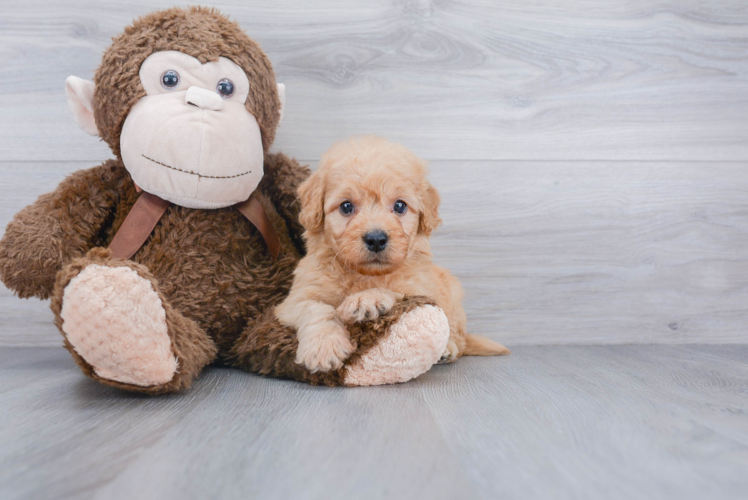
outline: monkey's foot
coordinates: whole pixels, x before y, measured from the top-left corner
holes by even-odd
[[[353,386],[366,386],[399,383],[408,381],[427,371],[439,361],[447,346],[450,332],[447,317],[441,309],[433,305],[423,305],[402,314],[398,320],[390,326],[387,335],[358,359],[346,368],[345,384]]]
[[[168,332],[165,309],[150,280],[140,276],[136,270],[126,266],[89,264],[70,280],[63,290],[60,312],[61,328],[68,342],[101,379],[142,387],[151,387],[168,383],[174,378],[178,365]]]

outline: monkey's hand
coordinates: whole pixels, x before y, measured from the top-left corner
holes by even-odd
[[[56,274],[66,262],[83,255],[97,244],[103,224],[108,220],[118,196],[115,189],[111,185],[117,174],[108,161],[102,166],[74,173],[62,182],[54,192],[43,195],[34,203],[20,211],[9,224],[0,243],[0,279],[21,298],[36,297],[46,300],[53,291]]]

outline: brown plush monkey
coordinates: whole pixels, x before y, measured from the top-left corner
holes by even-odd
[[[379,320],[351,327],[351,335],[358,348],[341,370],[312,373],[296,362],[296,333],[279,325],[272,311],[288,292],[294,268],[304,251],[296,189],[310,171],[282,154],[268,154],[282,113],[283,91],[263,50],[234,23],[210,8],[174,9],[142,16],[113,41],[91,83],[72,76],[65,82],[69,105],[79,126],[107,142],[117,158],[70,176],[54,190],[17,214],[0,242],[0,278],[21,297],[52,298],[51,306],[66,347],[85,374],[98,381],[128,390],[157,394],[186,389],[207,364],[218,362],[257,373],[328,385],[367,385],[371,381],[401,382],[418,375],[439,359],[441,352],[422,352],[434,341],[424,337],[449,334],[443,315],[425,299],[408,298]]]

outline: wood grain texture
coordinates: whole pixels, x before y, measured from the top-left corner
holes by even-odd
[[[462,359],[452,366],[438,366],[408,385],[364,389],[316,388],[224,369],[209,369],[189,393],[157,398],[130,395],[95,384],[81,375],[64,349],[42,347],[61,344],[46,302],[19,300],[0,285],[0,499],[93,498],[367,498],[743,499],[748,488],[748,345],[748,336],[748,3],[738,0],[568,0],[540,0],[246,1],[232,0],[215,3],[264,46],[288,90],[287,109],[273,149],[313,162],[333,142],[356,133],[380,133],[404,144],[432,162],[432,181],[442,192],[444,225],[432,239],[437,262],[449,267],[464,283],[470,330],[509,344],[514,354],[504,358]],[[0,235],[15,212],[55,186],[69,172],[94,166],[112,155],[105,145],[77,129],[66,107],[63,86],[68,74],[91,78],[109,41],[133,18],[174,1],[40,0],[2,4],[0,23]],[[657,343],[670,345],[528,347],[522,344],[616,344]]]
[[[3,499],[250,498],[311,498],[610,499],[742,499],[748,488],[748,395],[748,346],[547,346],[519,348],[506,358],[465,358],[450,366],[439,366],[409,384],[374,388],[316,388],[292,382],[266,379],[228,369],[211,369],[185,394],[154,398],[126,394],[83,378],[64,349],[0,349],[0,495]]]
[[[688,163],[434,162],[432,178],[444,197],[442,214],[446,224],[432,239],[436,260],[451,269],[464,282],[469,329],[510,345],[545,343],[666,343],[699,342],[715,343],[748,342],[748,194],[748,176],[742,163]]]
[[[431,181],[441,191],[443,225],[431,239],[436,261],[452,270],[464,284],[469,330],[512,346],[525,344],[716,343],[748,343],[748,171],[743,163],[603,162],[472,162],[436,161],[431,163]],[[0,176],[8,181],[0,186],[0,232],[16,211],[56,185],[67,172],[92,165],[72,162],[58,165],[50,163],[0,163]],[[46,302],[17,300],[5,287],[0,290],[0,346],[60,345]]]
[[[427,159],[523,159],[748,160],[748,4],[739,0],[668,0],[653,2],[646,0],[501,1],[481,0],[454,2],[421,0],[358,2],[339,0],[265,2],[232,0],[215,4],[260,42],[273,60],[279,79],[288,85],[288,104],[275,148],[303,159],[315,159],[333,142],[354,133],[379,133],[405,143]],[[170,0],[120,2],[84,0],[44,0],[4,4],[0,27],[0,61],[4,70],[0,85],[0,160],[99,160],[109,155],[104,145],[77,130],[66,109],[63,84],[69,74],[91,78],[110,39],[136,16],[174,3]]]
[[[437,260],[454,271],[465,285],[470,330],[510,344],[559,343],[696,342],[731,343],[748,341],[747,196],[748,125],[748,3],[726,0],[704,4],[694,0],[653,2],[635,1],[439,2],[422,1],[353,3],[336,0],[226,3],[216,4],[265,46],[289,92],[288,106],[275,149],[313,160],[335,140],[360,132],[377,132],[402,142],[433,162],[433,179],[443,196],[444,227],[433,238]],[[62,82],[69,73],[91,78],[108,40],[133,18],[170,2],[44,1],[5,5],[0,24],[0,59],[5,69],[0,87],[0,229],[21,208],[55,186],[67,172],[97,164],[111,155],[104,144],[77,130],[66,108]],[[0,345],[57,345],[59,340],[45,303],[18,300],[0,287]],[[630,158],[662,161],[624,162]]]

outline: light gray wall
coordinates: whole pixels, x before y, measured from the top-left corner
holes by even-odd
[[[331,143],[355,133],[379,133],[401,142],[432,162],[432,181],[442,192],[444,225],[433,240],[437,261],[451,268],[464,282],[470,329],[511,345],[543,343],[743,343],[748,341],[748,5],[743,0],[697,1],[508,0],[352,2],[348,0],[233,1],[216,4],[265,47],[288,94],[286,113],[274,147],[312,164]],[[173,2],[48,1],[3,3],[0,29],[0,225],[3,229],[14,213],[54,186],[69,172],[95,165],[112,155],[104,145],[77,129],[67,110],[63,87],[68,74],[91,78],[111,37],[137,16]],[[60,343],[45,302],[19,300],[0,287],[0,345],[52,345]]]

